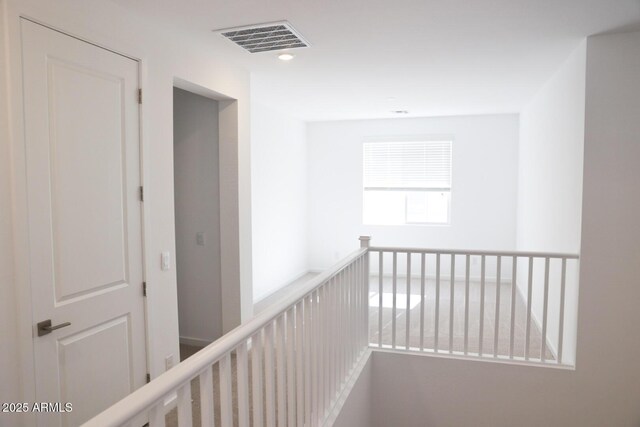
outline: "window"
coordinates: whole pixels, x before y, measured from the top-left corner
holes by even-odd
[[[391,225],[414,224],[448,224],[450,220],[452,145],[452,141],[413,141],[409,142],[364,142],[364,163],[363,220],[365,224]]]

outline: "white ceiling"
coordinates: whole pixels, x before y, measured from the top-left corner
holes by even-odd
[[[287,0],[113,0],[122,7],[161,22],[171,30],[190,33],[231,61],[240,63],[251,71],[254,99],[305,120],[332,120],[393,117],[391,110],[408,110],[411,116],[426,116],[518,112],[586,35],[638,28],[640,21],[640,0]],[[312,44],[311,48],[294,50],[296,58],[289,62],[279,61],[275,52],[250,54],[210,30],[286,19]]]

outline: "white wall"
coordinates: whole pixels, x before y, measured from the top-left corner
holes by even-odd
[[[187,342],[209,344],[222,335],[220,259],[220,227],[218,102],[180,89],[174,88],[174,180],[176,235],[176,265],[180,340]],[[203,245],[197,243],[197,233],[204,233]]]
[[[258,103],[253,103],[251,108],[252,158],[252,203],[253,225],[253,301],[261,300],[308,271],[307,206],[307,161],[306,124]]]
[[[436,248],[515,250],[518,131],[518,115],[476,116],[327,122],[310,123],[308,127],[309,163],[309,205],[310,265],[312,269],[324,269],[357,248],[359,235],[372,235],[372,246],[406,246]],[[367,138],[399,138],[416,136],[435,137],[446,136],[453,137],[453,171],[451,224],[447,226],[375,226],[362,224],[362,143]]]
[[[585,112],[585,88],[586,44],[585,40],[570,56],[553,76],[545,84],[523,110],[520,116],[520,140],[518,181],[517,242],[518,250],[578,253],[580,245]],[[577,278],[574,270],[570,270],[567,282],[566,297],[566,330],[564,350],[569,362],[573,360],[575,353],[575,333],[577,317]],[[555,264],[550,268],[549,329],[549,341],[553,349],[557,348],[561,265]],[[534,273],[532,305],[535,319],[540,326],[543,315],[543,266],[539,265]],[[523,295],[527,294],[527,276],[526,265],[520,265],[518,283]]]
[[[576,373],[571,371],[525,366],[518,366],[488,362],[450,359],[441,357],[374,352],[372,356],[372,427],[403,426],[411,427],[426,426],[451,427],[466,426],[489,427],[548,427],[631,426],[632,424],[599,423],[592,421],[579,409],[580,401],[575,383]],[[597,403],[589,412],[608,411]]]
[[[593,389],[591,398],[584,404],[605,408],[603,415],[610,415],[609,425],[631,425],[640,423],[640,342],[636,329],[640,322],[640,287],[638,283],[640,276],[640,193],[638,186],[640,182],[640,119],[640,32],[589,38],[587,54],[586,124],[585,135],[582,227],[577,366]]]
[[[522,111],[520,117],[520,140],[518,182],[518,209],[517,244],[519,250],[568,252],[578,253],[580,245],[584,131],[586,42],[583,42],[572,54]]]
[[[17,316],[18,340],[21,344],[21,380],[27,388],[21,399],[34,400],[31,351],[32,321],[28,303],[29,297],[25,215],[26,210],[25,195],[22,114],[19,15],[26,15],[82,38],[143,60],[141,75],[145,100],[142,107],[143,176],[145,184],[145,274],[149,287],[149,329],[150,373],[153,378],[164,371],[164,358],[170,354],[178,355],[178,331],[175,269],[160,271],[160,253],[166,249],[174,253],[173,165],[172,96],[174,79],[179,78],[238,101],[229,103],[221,112],[221,158],[228,167],[221,174],[221,196],[224,201],[220,220],[228,225],[222,243],[228,240],[230,262],[224,263],[228,273],[227,283],[232,287],[228,308],[233,316],[229,329],[251,314],[251,219],[249,137],[249,74],[244,70],[233,66],[217,55],[214,39],[207,43],[166,30],[130,13],[113,2],[68,0],[52,2],[41,0],[8,0],[8,25],[1,28],[9,34],[10,60],[1,67],[11,71],[10,92],[12,145],[13,200],[9,201],[4,190],[0,195],[0,206],[13,205],[15,271],[14,286],[21,304]],[[229,115],[234,115],[235,125],[223,133],[222,124]],[[14,301],[2,299],[0,310],[4,314]],[[18,346],[18,342],[10,339],[2,343],[2,348]],[[18,391],[20,385],[13,383],[4,386]],[[0,146],[3,153],[8,148],[4,137]],[[7,249],[3,238],[2,251]],[[4,179],[5,167],[0,173]]]
[[[333,425],[335,427],[371,427],[373,420],[373,409],[371,405],[373,393],[373,376],[372,369],[373,359],[370,355],[356,380]]]
[[[373,355],[373,394],[372,401],[374,426],[402,425],[407,426],[435,425],[440,426],[535,426],[564,427],[637,426],[640,421],[640,342],[637,331],[640,320],[640,287],[637,282],[640,275],[640,201],[638,161],[640,154],[640,32],[591,37],[586,42],[586,99],[579,309],[576,370],[562,370],[430,357],[379,353]]]

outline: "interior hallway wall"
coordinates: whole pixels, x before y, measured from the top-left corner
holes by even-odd
[[[576,370],[565,370],[376,352],[373,357],[372,402],[374,426],[386,427],[390,425],[417,426],[425,425],[506,427],[516,425],[524,427],[566,427],[637,426],[640,422],[640,341],[637,330],[640,320],[640,288],[638,282],[640,275],[640,201],[638,160],[640,155],[640,32],[589,37],[586,48],[586,64],[585,127],[579,308]]]
[[[517,232],[517,250],[575,253],[579,253],[581,228],[585,109],[586,41],[583,41],[550,79],[543,86],[523,110],[520,117],[520,136],[518,182]],[[575,356],[575,334],[577,318],[577,271],[569,269],[567,277],[566,287],[564,356],[571,362]],[[557,350],[561,267],[558,262],[550,266],[548,338],[553,350]],[[534,318],[539,326],[543,323],[544,267],[540,259],[534,270],[532,304]],[[518,283],[522,294],[527,296],[527,263],[520,263]]]
[[[183,33],[172,31],[133,13],[117,3],[97,0],[61,0],[54,2],[43,0],[7,0],[8,25],[1,28],[9,34],[9,63],[3,62],[0,68],[11,72],[9,100],[11,107],[11,161],[13,185],[13,201],[2,189],[0,206],[12,205],[14,217],[15,290],[23,301],[29,300],[26,230],[24,219],[26,210],[24,172],[25,164],[21,106],[20,51],[20,16],[24,15],[98,44],[143,60],[141,73],[144,96],[142,107],[143,175],[145,186],[145,274],[148,285],[148,322],[150,366],[149,370],[153,379],[165,370],[165,356],[174,355],[174,361],[178,356],[178,325],[176,277],[172,255],[172,268],[166,272],[160,269],[160,255],[164,250],[175,254],[173,179],[173,88],[175,79],[190,82],[206,91],[215,92],[226,98],[221,116],[232,117],[234,124],[220,140],[220,157],[226,160],[221,180],[221,221],[229,225],[222,234],[222,242],[229,242],[227,248],[228,260],[224,265],[229,271],[226,282],[231,287],[228,308],[229,330],[252,313],[251,266],[251,220],[249,122],[250,88],[249,73],[244,69],[229,63],[219,51],[225,40],[203,43]],[[20,357],[19,380],[9,378],[12,382],[2,386],[18,391],[22,382],[26,388],[22,399],[34,401],[31,351],[25,351]],[[32,322],[28,308],[23,306],[14,319],[17,323],[17,337],[3,342],[2,348],[28,346],[32,336]],[[4,153],[10,141],[2,139],[0,149]],[[8,117],[4,113],[0,120],[4,123]],[[2,365],[0,370],[15,369]],[[4,177],[6,170],[3,166],[0,176]],[[29,425],[28,416],[21,421]],[[4,254],[5,241],[0,245]]]
[[[580,283],[577,351],[577,370],[591,394],[582,399],[580,409],[589,412],[595,407],[600,411],[589,422],[612,425],[638,425],[640,421],[640,341],[637,327],[640,323],[640,261],[640,193],[638,185],[640,181],[640,119],[640,32],[589,37],[587,47],[586,104]]]
[[[222,336],[220,256],[220,224],[218,102],[174,87],[174,180],[176,235],[176,265],[180,340],[186,343],[205,345]],[[202,233],[202,241],[198,242],[198,233]]]
[[[509,115],[497,115],[320,122],[308,123],[309,203],[310,268],[317,270],[327,268],[359,246],[358,235],[371,235],[373,246],[399,246],[458,249],[515,250],[517,166],[518,158],[518,115]],[[453,137],[451,216],[451,225],[403,225],[399,226],[363,225],[362,216],[363,141],[369,138],[389,138],[420,137]]]
[[[255,302],[261,300],[304,274],[308,272],[307,205],[307,163],[306,124],[299,120],[292,118],[259,103],[253,102],[251,110],[252,122],[251,126],[252,172],[253,297]]]

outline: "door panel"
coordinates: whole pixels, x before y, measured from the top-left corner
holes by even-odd
[[[34,325],[50,318],[53,325],[70,322],[68,326],[39,337],[34,329],[34,343],[36,378],[36,399],[41,402],[72,403],[73,413],[41,414],[40,425],[78,425],[95,415],[146,382],[145,319],[144,315],[141,206],[138,196],[140,181],[138,81],[138,62],[24,19],[22,24],[26,141],[28,214],[32,303]]]
[[[51,173],[51,184],[54,254],[55,259],[54,270],[57,302],[79,295],[127,282],[125,266],[127,257],[126,251],[125,218],[126,204],[123,174],[126,152],[122,114],[125,110],[123,103],[123,80],[115,76],[77,67],[50,58],[48,66]],[[89,108],[78,109],[78,104]],[[79,264],[78,259],[86,260]]]
[[[125,395],[133,388],[131,344],[129,340],[130,332],[130,325],[128,316],[124,316],[59,340],[58,345],[58,354],[60,370],[60,384],[61,400],[65,402],[78,402],[83,400],[82,396],[77,394],[85,388],[85,383],[100,384],[100,392],[87,404],[80,407],[74,405],[74,411],[69,414],[68,425],[77,425],[88,419]],[[125,351],[113,352],[102,351],[105,346],[109,348],[125,349]],[[91,363],[85,363],[89,359]]]

